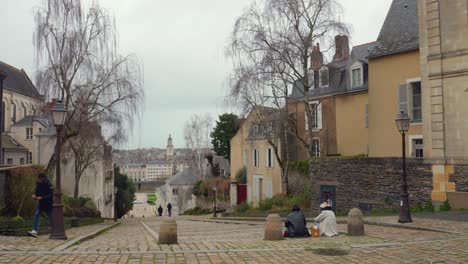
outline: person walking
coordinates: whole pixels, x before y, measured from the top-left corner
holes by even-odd
[[[40,173],[37,177],[36,187],[35,194],[31,197],[38,202],[38,206],[34,214],[33,227],[32,231],[27,232],[30,236],[37,237],[38,233],[39,219],[42,212],[46,213],[48,217],[50,225],[52,226],[52,221],[53,187],[47,177],[45,173]]]
[[[171,203],[168,203],[167,208],[168,212],[168,216],[171,217],[171,213],[172,207]]]
[[[163,215],[163,209],[161,205],[160,204],[157,210],[160,217]]]

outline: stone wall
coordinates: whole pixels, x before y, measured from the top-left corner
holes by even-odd
[[[449,181],[455,183],[455,190],[458,192],[468,192],[468,165],[455,165],[454,168],[454,173],[451,177],[450,175]]]
[[[348,211],[354,207],[360,207],[364,209],[397,209],[399,206],[401,186],[401,158],[325,158],[312,160],[310,164],[310,170],[312,181],[312,208],[317,208],[321,201],[321,197],[320,190],[321,186],[330,186],[336,188],[336,197],[335,205],[337,211]],[[432,189],[432,176],[431,165],[423,164],[422,160],[409,159],[407,163],[407,175],[408,191],[410,195],[410,206],[419,202],[423,203],[429,200]]]

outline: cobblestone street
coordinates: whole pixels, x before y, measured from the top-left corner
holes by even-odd
[[[40,237],[37,241],[29,238],[14,238],[2,237],[0,245],[5,244],[4,238],[14,241],[9,247],[3,246],[0,252],[0,263],[181,263],[468,263],[468,230],[465,222],[445,220],[444,223],[460,228],[452,227],[453,233],[434,232],[370,225],[366,226],[366,237],[351,237],[344,234],[333,238],[324,238],[287,239],[279,241],[263,241],[263,222],[234,222],[214,223],[202,218],[179,217],[177,220],[179,244],[175,245],[158,245],[157,240],[160,218],[138,218],[123,220],[121,224],[92,239],[73,245],[61,251],[48,251],[57,245],[57,241],[50,242],[45,238]],[[423,223],[436,225],[438,220],[422,219]],[[346,225],[339,225],[339,232],[345,232]],[[81,232],[88,231],[81,228]]]

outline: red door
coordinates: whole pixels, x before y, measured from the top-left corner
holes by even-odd
[[[237,205],[241,204],[242,203],[247,201],[247,184],[237,184]]]

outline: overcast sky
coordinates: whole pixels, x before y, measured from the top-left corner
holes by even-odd
[[[183,136],[183,124],[194,113],[201,114],[210,113],[215,120],[218,114],[237,111],[222,104],[228,87],[226,81],[230,71],[230,62],[224,57],[224,50],[235,20],[252,0],[101,0],[101,5],[108,9],[115,16],[119,35],[121,53],[135,53],[142,62],[144,69],[145,106],[142,120],[138,122],[128,143],[121,148],[165,147],[168,135],[172,134],[175,147],[184,147]],[[30,76],[34,77],[35,69],[32,39],[34,27],[34,9],[43,1],[39,0],[18,0],[12,1],[2,0],[0,12],[0,60],[19,68],[24,68]],[[351,26],[351,45],[358,45],[376,40],[392,0],[340,0],[344,8],[343,20]]]

